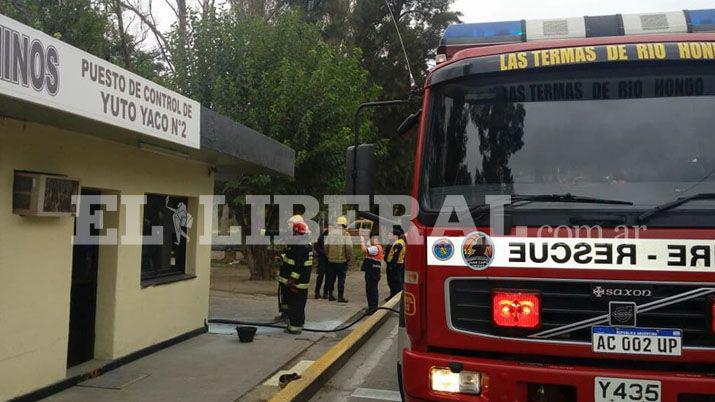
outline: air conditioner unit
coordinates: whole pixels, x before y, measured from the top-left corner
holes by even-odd
[[[64,176],[16,171],[14,175],[13,192],[13,213],[24,216],[31,216],[52,217],[76,215],[76,206],[72,201],[72,196],[80,196],[80,180]]]

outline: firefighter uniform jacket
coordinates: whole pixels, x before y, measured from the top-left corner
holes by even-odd
[[[329,231],[324,241],[324,246],[325,252],[328,262],[333,263],[342,263],[349,262],[352,258],[352,247],[350,235],[345,229],[339,228],[331,228]]]
[[[311,245],[289,245],[286,250],[281,256],[283,263],[279,272],[278,281],[287,287],[290,280],[292,280],[298,290],[307,290],[310,279],[311,270],[313,263],[313,253]]]
[[[407,250],[405,241],[403,238],[399,238],[390,248],[387,255],[385,260],[388,265],[395,266],[399,266],[403,265],[405,260],[406,250]]]

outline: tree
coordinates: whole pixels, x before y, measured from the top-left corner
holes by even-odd
[[[380,88],[379,99],[406,99],[412,89],[404,52],[412,68],[417,88],[421,88],[433,62],[442,32],[449,25],[459,21],[460,13],[449,10],[454,0],[363,0],[359,1],[341,0],[275,0],[272,5],[277,8],[290,8],[299,11],[305,20],[318,23],[325,39],[330,44],[359,48],[362,52],[361,64],[369,73],[370,83]],[[382,137],[388,140],[381,145],[383,159],[378,173],[376,190],[384,194],[406,194],[410,192],[414,157],[415,135],[406,140],[394,137],[393,132],[408,115],[415,112],[419,107],[417,98],[413,105],[375,110],[369,118]],[[403,39],[405,48],[403,53],[393,15]]]
[[[278,14],[270,21],[233,9],[200,18],[194,15],[191,21],[191,34],[187,39],[188,46],[194,50],[189,53],[187,79],[172,82],[178,90],[219,112],[245,124],[293,148],[296,152],[295,179],[262,176],[248,177],[236,182],[220,184],[222,189],[233,201],[233,208],[239,212],[238,221],[248,227],[248,216],[242,208],[240,194],[304,194],[320,197],[325,194],[341,193],[344,188],[345,149],[352,141],[352,115],[359,104],[377,95],[377,88],[369,84],[368,74],[360,65],[360,51],[343,46],[334,47],[325,42],[318,26],[304,21],[299,15],[291,12]],[[265,247],[246,247],[243,252],[252,263],[254,278],[266,278],[272,275]],[[269,211],[269,219],[276,225],[274,211]]]
[[[399,28],[418,88],[422,87],[435,57],[441,35],[446,26],[459,21],[460,14],[449,10],[453,0],[388,0],[389,10],[385,0],[363,0],[356,3],[349,19],[349,24],[352,28],[351,43],[363,51],[362,65],[369,71],[371,82],[381,88],[381,99],[405,99],[411,90],[409,77],[404,55],[390,12],[394,14]],[[378,110],[372,115],[372,121],[382,136],[389,138],[386,161],[391,161],[378,171],[377,190],[386,194],[410,194],[414,157],[415,135],[407,140],[396,138],[393,134],[404,118],[421,107],[417,104],[409,106]]]
[[[131,52],[132,52],[129,35],[127,31],[127,27],[124,21],[124,9],[120,0],[108,0],[107,6],[114,14],[117,21],[116,28],[116,36],[118,37],[122,58],[123,56],[124,67],[131,70],[133,66]]]
[[[389,9],[384,0],[336,1],[303,0],[230,0],[230,13],[203,14],[201,19],[193,19],[187,46],[195,50],[188,64],[191,77],[185,82],[173,81],[179,90],[208,106],[258,130],[296,149],[296,180],[269,180],[264,177],[247,178],[222,188],[235,201],[240,193],[327,194],[344,192],[344,150],[351,142],[351,120],[358,104],[366,100],[404,98],[411,90],[405,59],[391,15],[395,14],[418,85],[423,83],[435,54],[442,31],[448,24],[458,21],[459,14],[449,11],[452,0],[389,0]],[[416,104],[411,107],[375,111],[367,120],[372,120],[362,130],[362,140],[377,143],[381,162],[378,177],[378,192],[403,194],[410,193],[415,136],[406,142],[391,135],[403,119],[417,108]],[[246,251],[248,258],[261,253]],[[286,14],[285,10],[293,10],[299,14]],[[254,273],[258,277],[264,277],[266,273]],[[252,258],[260,264],[262,258]]]
[[[112,30],[108,16],[99,1],[73,0],[58,1],[54,0],[36,0],[32,1],[12,0],[0,0],[0,13],[64,41],[72,45],[104,59],[111,59],[115,56],[112,52],[112,42],[104,35]]]
[[[184,39],[182,43],[181,50],[182,54],[175,57],[168,51],[169,40],[165,34],[160,29],[154,14],[153,4],[153,0],[143,0],[139,1],[125,0],[109,0],[120,2],[121,8],[130,12],[136,16],[141,21],[141,25],[147,29],[153,36],[157,43],[156,54],[160,55],[164,64],[171,74],[175,72],[174,64],[177,60],[180,62],[185,60],[183,54],[186,50],[185,42],[187,25],[188,11],[185,1],[173,5],[169,0],[165,3],[174,11],[175,16],[181,21],[180,26],[184,31],[176,34]]]
[[[124,11],[119,0],[66,0],[62,1],[52,0],[35,0],[31,1],[9,0],[0,0],[0,13],[10,17],[101,58],[122,66],[149,79],[158,80],[164,66],[156,61],[155,51],[144,51],[139,48],[144,38],[137,38],[129,33],[130,22],[124,20]]]

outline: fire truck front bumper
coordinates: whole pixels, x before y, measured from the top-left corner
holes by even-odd
[[[457,356],[435,353],[412,351],[405,348],[402,358],[402,372],[405,401],[445,401],[454,400],[467,401],[532,402],[635,402],[715,402],[715,377],[705,374],[642,370],[624,370],[612,368],[546,364],[529,364],[510,361]],[[455,374],[456,384],[449,382],[450,372],[464,372],[467,383],[466,392],[460,392],[459,376]],[[474,372],[480,377],[478,391],[474,389]]]

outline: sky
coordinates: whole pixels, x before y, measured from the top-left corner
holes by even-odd
[[[620,14],[647,12],[659,12],[692,9],[715,8],[715,0],[571,0],[456,0],[452,8],[463,13],[462,20],[466,22],[479,22],[567,17],[575,17],[589,15]]]
[[[569,0],[455,0],[452,9],[463,13],[462,22],[479,22],[567,17],[575,17],[589,15],[598,15],[622,13],[657,12],[692,9],[715,8],[715,0]],[[175,18],[164,0],[157,0],[153,2],[160,29],[166,30]],[[196,8],[197,0],[189,0],[188,4]],[[225,0],[218,0],[217,4],[225,3]]]
[[[462,21],[467,22],[478,22],[529,19],[572,17],[621,13],[630,13],[668,11],[687,9],[715,8],[715,0],[569,0],[456,0],[452,8],[463,13]],[[155,1],[157,16],[163,28],[163,21],[169,22],[174,18],[164,1]],[[194,3],[190,0],[189,4]]]

